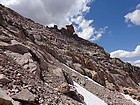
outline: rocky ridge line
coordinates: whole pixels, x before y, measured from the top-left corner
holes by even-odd
[[[140,85],[139,87],[140,79],[140,68],[130,65],[132,64],[122,62],[122,61],[116,58],[110,58],[110,55],[105,52],[103,48],[94,43],[91,43],[85,40],[80,38],[75,34],[64,28],[60,30],[56,27],[52,28],[46,27],[35,22],[29,19],[23,17],[17,13],[12,10],[0,5],[0,55],[0,77],[1,75],[0,84],[0,88],[7,91],[8,95],[15,101],[19,104],[24,104],[26,103],[35,105],[38,104],[65,105],[69,104],[72,105],[76,105],[85,104],[82,97],[76,90],[73,85],[73,80],[80,84],[87,89],[98,96],[106,102],[111,105],[133,105],[132,103],[127,101],[119,92],[131,95],[134,99],[140,100]],[[80,73],[81,74],[89,77],[103,86],[105,87],[102,88],[90,82],[76,73],[65,67],[61,65],[64,64]],[[19,97],[24,93],[31,95],[31,99],[27,97]],[[116,97],[116,101],[112,98],[107,99],[107,94],[111,95],[108,97]],[[0,102],[6,102],[1,100],[2,98],[0,97]],[[101,94],[100,92],[97,88],[102,90]],[[103,94],[103,96],[100,95]]]

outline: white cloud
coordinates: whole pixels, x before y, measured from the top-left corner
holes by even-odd
[[[124,16],[125,17],[125,21],[128,22],[130,22],[136,25],[140,25],[140,5],[139,3],[136,7],[136,10],[132,12],[131,12]]]
[[[126,61],[132,64],[133,65],[140,67],[140,60],[135,60],[137,61]]]
[[[77,28],[78,32],[77,32],[79,36],[85,39],[90,39],[91,35],[93,35],[95,29],[91,26],[91,25],[93,21],[94,20],[87,20],[83,18],[85,17],[81,16],[79,16],[70,20],[79,26],[75,27]],[[82,31],[79,31],[80,30]]]
[[[108,27],[108,26],[103,27],[105,28],[101,28],[98,30],[96,30],[94,26],[93,28],[91,25],[93,22],[93,20],[87,20],[82,17],[83,16],[78,16],[77,18],[73,18],[72,21],[73,22],[77,24],[78,24],[77,30],[83,30],[81,32],[77,32],[79,36],[83,38],[83,39],[87,39],[91,41],[91,42],[97,40],[99,40],[105,32]]]
[[[138,66],[140,67],[140,60],[137,60],[133,62],[133,65]]]
[[[100,39],[103,35],[104,33],[105,35],[105,33],[108,28],[108,26],[103,27],[105,28],[101,28],[98,30],[94,30],[94,34],[96,34],[90,37],[89,41],[93,42]]]
[[[117,57],[116,58],[124,59],[129,58],[139,57],[140,55],[140,45],[138,45],[135,49],[134,51],[130,51],[120,50],[115,51],[110,53],[111,57],[113,58]]]
[[[140,4],[139,4],[135,7],[138,9],[140,9]]]
[[[0,0],[0,4],[4,4],[5,6],[9,6],[8,5],[16,3],[16,0]]]
[[[69,24],[74,23],[74,26],[78,35],[83,38],[89,40],[92,36],[92,39],[97,40],[101,38],[104,33],[99,30],[100,31],[95,30],[95,27],[93,27],[93,20],[89,20],[85,19],[85,16],[90,10],[89,4],[94,1],[92,0],[0,0],[1,4],[5,4],[18,12],[24,16],[32,19],[37,22],[42,23],[42,24],[51,26],[55,24],[56,24],[60,27],[65,27],[66,24]]]
[[[115,51],[110,53],[110,56],[113,58],[119,58],[126,62],[128,62],[135,66],[139,66],[140,68],[140,60],[137,60],[133,61],[135,60],[132,61],[133,58],[137,59],[136,58],[138,59],[140,56],[140,45],[138,45],[135,49],[134,51],[130,51],[120,50]],[[125,61],[128,59],[129,59],[129,61]]]

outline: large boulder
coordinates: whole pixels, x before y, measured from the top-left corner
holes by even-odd
[[[73,34],[75,31],[73,25],[66,25],[67,29],[67,30]]]
[[[9,37],[5,36],[0,35],[2,36],[0,36],[0,41],[7,42],[8,44],[11,40]]]
[[[3,74],[0,74],[0,83],[5,84],[11,81]]]
[[[32,103],[34,102],[36,97],[35,96],[35,95],[31,93],[28,89],[24,89],[22,90],[18,93],[12,96],[13,99],[16,100],[23,102]]]
[[[6,91],[5,91],[0,88],[0,105],[21,105],[20,102],[15,101],[8,95],[7,95]]]
[[[7,92],[4,92],[1,88],[0,91],[0,105],[13,105],[12,102],[12,98],[5,93]]]

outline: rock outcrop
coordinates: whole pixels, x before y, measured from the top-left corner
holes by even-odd
[[[132,101],[128,101],[120,94],[123,93],[128,94],[135,99],[140,100],[140,68],[130,65],[132,64],[122,62],[119,58],[110,58],[110,55],[105,52],[103,48],[94,43],[88,41],[78,37],[74,32],[74,28],[68,29],[63,28],[59,30],[56,25],[52,28],[46,27],[22,16],[14,11],[1,5],[0,6],[0,87],[2,91],[6,91],[5,97],[7,95],[11,98],[6,99],[0,96],[0,102],[10,103],[14,105],[18,104],[41,105],[80,105],[85,104],[83,97],[78,93],[73,84],[73,81],[75,81],[91,92],[96,95],[110,105],[133,105]],[[91,81],[94,80],[101,85],[97,85],[95,82]],[[16,104],[11,103],[16,101]],[[86,76],[90,78],[91,79],[87,79]]]
[[[75,31],[73,25],[72,24],[70,25],[66,25],[67,29],[67,31],[71,32],[72,35]]]
[[[6,91],[5,91],[0,88],[0,105],[19,105],[21,104],[17,101],[15,101],[8,95],[7,95]]]

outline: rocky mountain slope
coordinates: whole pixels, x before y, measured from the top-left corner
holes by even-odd
[[[73,81],[79,84],[83,87],[103,100],[109,105],[133,105],[135,104],[128,100],[120,93],[128,94],[134,98],[140,101],[140,68],[131,65],[131,64],[122,62],[119,58],[110,58],[110,55],[105,52],[103,48],[94,43],[85,40],[80,38],[75,34],[65,28],[57,29],[57,26],[50,28],[46,26],[36,23],[30,19],[24,17],[12,10],[1,5],[0,6],[0,105],[82,105],[86,104],[84,101],[84,97],[79,93],[77,91],[75,87]]]

